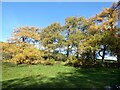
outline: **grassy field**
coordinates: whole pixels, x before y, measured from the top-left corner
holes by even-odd
[[[3,65],[3,70],[2,75],[3,75],[2,79],[3,89],[10,90],[10,89],[23,88],[43,88],[97,88],[97,90],[104,87],[113,85],[120,84],[120,69],[106,68],[94,68],[84,69],[76,68],[68,66],[56,65],[52,66],[36,65],[22,65],[16,66],[18,65],[6,64],[8,63],[4,64]]]

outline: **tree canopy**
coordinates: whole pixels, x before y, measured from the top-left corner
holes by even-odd
[[[62,27],[61,23],[55,22],[48,26],[44,28],[39,28],[32,26],[31,28],[30,26],[20,27],[14,30],[14,31],[11,38],[10,38],[8,43],[2,43],[1,41],[0,45],[4,48],[2,52],[10,55],[10,58],[5,58],[9,61],[14,62],[20,64],[24,63],[31,64],[36,63],[40,63],[43,61],[51,62],[52,58],[52,61],[56,61],[60,60],[75,65],[81,65],[85,63],[88,63],[95,64],[96,60],[96,56],[97,54],[102,57],[102,64],[104,61],[106,51],[110,53],[112,55],[117,56],[118,63],[120,66],[120,27],[117,26],[118,22],[118,17],[120,14],[119,12],[120,2],[117,3],[114,3],[112,7],[103,9],[103,11],[93,17],[89,18],[81,17],[68,17],[65,19],[65,23]],[[36,45],[40,45],[37,48]],[[41,50],[40,48],[45,48]],[[102,51],[102,56],[101,54]]]

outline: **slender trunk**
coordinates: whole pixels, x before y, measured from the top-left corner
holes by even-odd
[[[25,42],[25,37],[22,37],[22,41]]]
[[[71,45],[67,45],[67,57],[69,57],[69,50],[70,52],[69,46]],[[70,31],[69,29],[68,32],[68,38],[69,40]]]
[[[118,67],[120,67],[120,55],[117,55],[117,57]]]
[[[106,52],[105,48],[105,46],[103,50],[102,62],[103,63],[105,56],[105,50]]]
[[[95,63],[96,61],[96,51],[94,49],[93,53],[93,57]]]
[[[90,51],[86,52],[86,60],[88,60],[88,62],[91,58],[90,57]]]
[[[69,57],[69,46],[71,45],[68,45],[67,48],[67,57]]]
[[[77,51],[77,55],[76,57],[78,60],[79,56],[79,53]]]
[[[76,46],[77,48],[76,54],[78,55],[76,57],[78,60],[79,56],[78,45]]]
[[[99,51],[98,53],[101,58],[102,56],[102,64],[104,62],[105,54],[105,52],[107,47],[108,46],[104,45],[104,48]],[[103,52],[103,55],[100,54],[100,52]]]

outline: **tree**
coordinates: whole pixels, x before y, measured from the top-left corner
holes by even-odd
[[[110,46],[111,48],[110,44],[111,42],[109,41],[114,39],[110,39],[110,36],[114,36],[116,32],[116,26],[115,26],[117,19],[117,14],[116,10],[114,10],[110,8],[105,8],[107,9],[104,9],[101,13],[96,15],[96,16],[91,19],[93,21],[99,21],[98,27],[99,25],[100,34],[102,38],[101,40],[101,44],[103,47],[104,48],[100,48],[102,49],[98,52],[101,57],[102,57],[102,62],[103,62],[105,56],[105,52]],[[102,50],[103,54],[102,56],[100,54],[100,53]]]
[[[64,41],[64,46],[66,49],[66,54],[68,58],[70,54],[70,53],[74,53],[74,51],[77,58],[79,57],[78,47],[78,43],[79,44],[81,39],[83,38],[82,33],[79,29],[79,21],[80,21],[82,17],[81,18],[75,17],[69,17],[65,19],[64,31],[65,35],[64,34],[65,40],[64,39],[65,43]]]
[[[34,43],[40,40],[40,34],[39,36],[40,30],[40,29],[35,27],[31,27],[25,26],[27,27],[20,27],[14,30],[12,37],[8,40],[11,42],[16,43],[24,42],[25,43],[29,43],[30,44],[31,43],[36,44]]]
[[[120,45],[119,47],[120,43],[120,25],[119,27],[120,23],[119,21],[120,19],[120,1],[116,2],[118,3],[113,3],[112,7],[111,8],[114,12],[115,10],[118,17],[117,19],[119,19],[117,21],[118,25],[116,27],[118,28],[115,28],[115,32],[116,31],[113,36],[114,36],[114,40],[112,41],[114,41],[110,48],[111,52],[113,52],[116,56],[117,54],[117,59],[119,67],[120,65]]]
[[[62,27],[59,23],[55,22],[57,23],[54,23],[50,25],[43,29],[43,30],[40,35],[41,37],[40,42],[43,46],[45,49],[46,54],[48,58],[52,58],[55,54],[56,51],[60,51],[59,50],[62,44],[63,37],[61,33],[62,31]]]

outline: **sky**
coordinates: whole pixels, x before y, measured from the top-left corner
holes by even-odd
[[[100,13],[103,9],[104,8],[109,8],[112,4],[112,2],[73,2],[75,3],[71,2],[3,2],[2,5],[2,37],[0,37],[0,41],[4,41],[5,42],[11,35],[14,29],[18,27],[27,26],[33,26],[40,27],[42,28],[47,26],[53,23],[54,22],[58,22],[62,24],[63,26],[65,19],[66,18],[72,16],[83,16],[87,18],[89,18],[93,16],[98,13]]]

